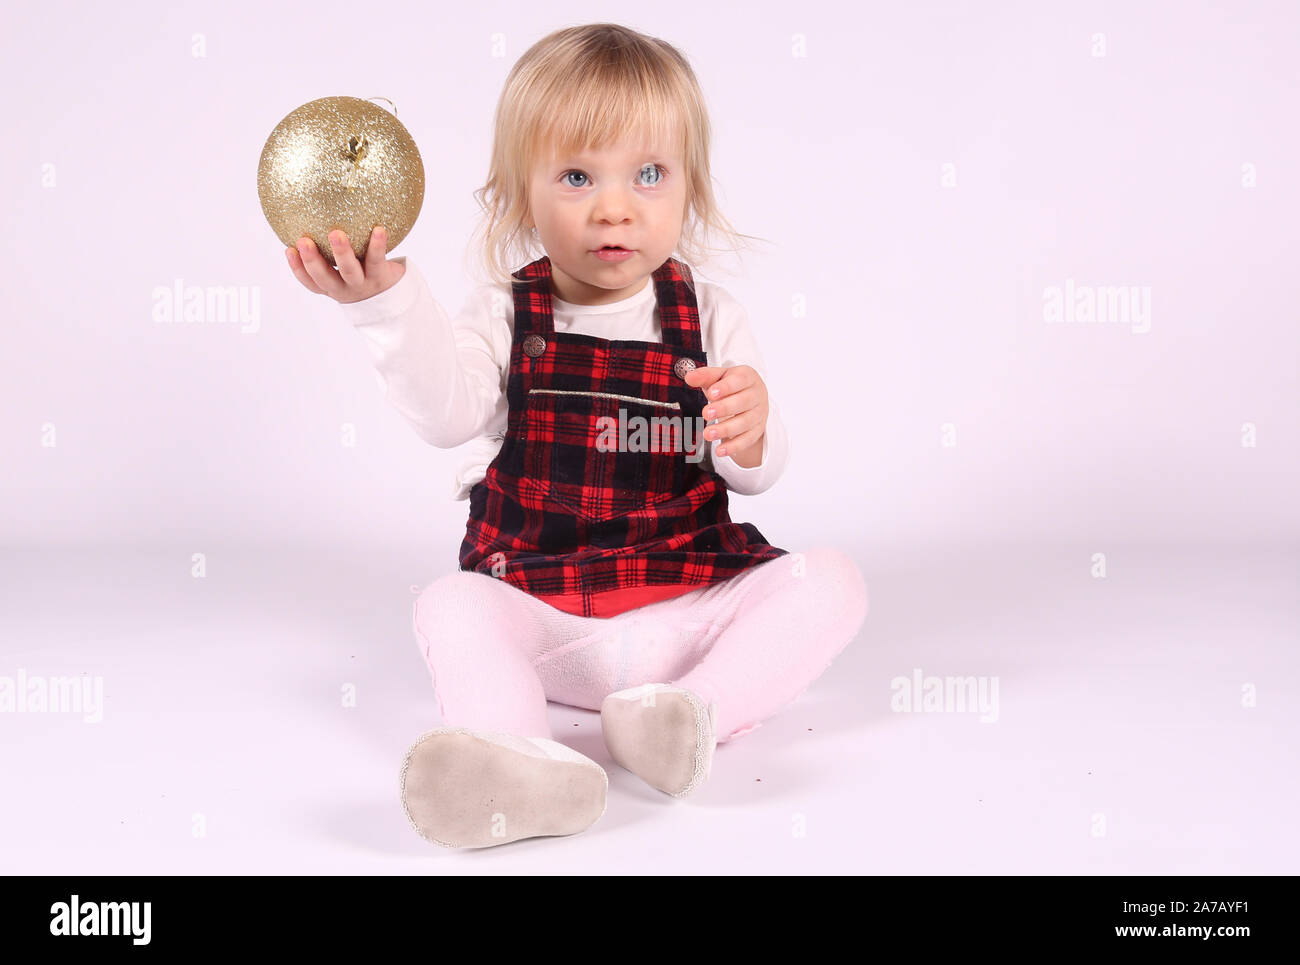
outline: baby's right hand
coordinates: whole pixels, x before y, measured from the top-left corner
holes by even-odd
[[[298,240],[297,248],[286,248],[286,256],[296,278],[312,292],[326,295],[340,303],[352,303],[371,297],[393,286],[405,273],[405,264],[386,259],[386,229],[377,225],[372,231],[363,266],[358,260],[345,233],[340,230],[330,231],[329,238],[338,268],[325,261],[312,238],[304,236]]]

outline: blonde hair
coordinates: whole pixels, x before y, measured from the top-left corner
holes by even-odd
[[[529,226],[529,177],[535,165],[556,153],[564,155],[602,148],[637,132],[681,149],[687,184],[683,229],[673,256],[689,264],[707,260],[706,252],[727,250],[706,245],[713,232],[722,234],[735,252],[747,239],[764,240],[737,232],[722,214],[713,193],[709,161],[711,127],[698,81],[686,58],[670,44],[611,22],[556,29],[529,48],[511,68],[498,102],[488,180],[473,193],[482,213],[475,235],[481,270],[495,283],[510,286],[512,265],[528,264],[545,253]]]

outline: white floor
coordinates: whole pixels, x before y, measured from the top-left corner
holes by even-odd
[[[554,734],[609,768],[607,813],[585,833],[473,851],[449,851],[423,841],[407,824],[396,792],[399,763],[408,744],[438,721],[432,692],[410,628],[412,586],[428,580],[427,550],[419,547],[233,548],[207,552],[205,577],[194,578],[189,550],[10,549],[0,559],[0,687],[70,676],[102,684],[101,720],[93,706],[41,710],[8,703],[0,717],[4,783],[0,844],[5,872],[14,874],[277,873],[693,873],[716,872],[1295,874],[1298,861],[1300,556],[1295,547],[1112,546],[1104,579],[1094,578],[1089,546],[1011,546],[890,549],[851,547],[868,583],[872,607],[862,634],[801,700],[754,732],[719,748],[709,782],[686,801],[669,799],[608,760],[595,713],[552,704]],[[897,713],[891,680],[972,676],[997,703],[988,710]]]

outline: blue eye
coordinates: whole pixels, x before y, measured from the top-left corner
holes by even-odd
[[[587,176],[578,170],[566,172],[564,176],[566,185],[573,187],[579,187],[583,185],[575,185],[567,180],[570,175],[576,174],[584,178]]]
[[[656,181],[651,183],[656,184],[663,180],[663,169],[657,164],[649,164],[641,169],[641,174],[644,174],[647,170],[659,172]]]

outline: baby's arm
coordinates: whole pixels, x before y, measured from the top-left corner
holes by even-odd
[[[726,368],[747,364],[756,371],[766,384],[766,367],[750,326],[746,310],[729,292],[715,284],[706,283],[710,297],[708,305],[702,303],[702,326],[708,363]],[[713,471],[721,477],[729,489],[741,494],[754,495],[770,489],[783,473],[788,462],[790,446],[788,433],[768,384],[768,416],[762,443],[762,458],[758,465],[749,468],[739,465],[730,455],[718,456],[716,451],[722,440],[710,440],[709,455]]]
[[[442,449],[458,446],[481,434],[494,413],[503,392],[511,339],[508,321],[495,308],[491,286],[481,286],[473,292],[453,321],[431,294],[422,274],[407,258],[397,258],[405,264],[405,273],[393,286],[367,299],[339,305],[346,319],[365,336],[388,401],[410,422],[423,440]]]

